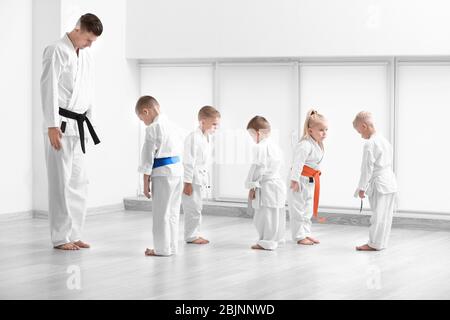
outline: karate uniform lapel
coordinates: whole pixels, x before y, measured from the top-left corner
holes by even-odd
[[[82,74],[83,58],[83,54],[80,49],[79,54],[77,60],[77,70],[74,83],[72,95],[69,103],[68,108],[69,110],[73,110],[76,99],[78,96],[80,89],[82,81],[81,82]]]

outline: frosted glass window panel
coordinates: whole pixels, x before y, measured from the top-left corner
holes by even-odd
[[[141,95],[150,95],[156,98],[160,104],[162,113],[165,113],[170,120],[177,124],[185,135],[192,131],[198,127],[198,112],[201,107],[205,105],[213,105],[213,87],[214,81],[212,65],[168,65],[164,66],[141,66]],[[140,125],[140,151],[144,142],[145,126],[142,122]]]
[[[217,136],[216,150],[217,174],[215,182],[217,186],[216,198],[223,199],[246,200],[248,192],[244,186],[251,160],[252,141],[246,130],[249,120],[256,115],[264,116],[271,124],[273,138],[283,150],[286,164],[291,155],[291,142],[293,133],[298,134],[298,121],[297,86],[296,68],[294,64],[256,64],[252,65],[246,64],[223,64],[219,66],[218,93],[222,116],[222,128]],[[286,179],[287,167],[282,168],[283,179]]]
[[[448,181],[450,181],[450,170],[448,166],[450,162],[449,140],[450,98],[450,65],[420,65],[400,64],[398,70],[398,156],[397,174],[399,186],[399,209],[407,211],[450,212],[450,207]]]
[[[183,129],[190,132],[198,126],[197,114],[199,109],[205,105],[212,105],[213,101],[213,65],[195,66],[185,65],[187,66],[145,66],[141,68],[141,94],[154,96],[161,105],[161,109],[169,118]]]
[[[321,166],[321,191],[320,206],[330,207],[359,208],[360,200],[353,197],[359,179],[364,141],[353,127],[352,122],[355,116],[359,111],[366,110],[374,114],[377,130],[389,140],[389,127],[388,74],[388,66],[384,64],[358,65],[329,64],[325,65],[302,64],[300,68],[300,98],[302,130],[305,117],[307,110],[313,107],[327,118],[329,127],[328,136],[325,141],[325,154]],[[365,201],[365,207],[368,208],[368,201]]]

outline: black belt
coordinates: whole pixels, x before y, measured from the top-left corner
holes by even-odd
[[[85,149],[84,130],[83,123],[86,122],[88,129],[93,140],[95,145],[99,143],[100,143],[100,141],[89,119],[86,115],[87,112],[86,112],[82,114],[76,113],[67,109],[59,108],[59,115],[71,119],[76,120],[79,132],[81,146],[83,153],[85,153]],[[64,121],[61,125],[61,129],[63,133],[65,130],[65,122]]]

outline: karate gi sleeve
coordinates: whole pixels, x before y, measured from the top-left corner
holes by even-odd
[[[184,182],[187,183],[192,183],[194,174],[194,170],[196,162],[195,145],[195,138],[194,134],[191,134],[186,137],[184,147],[183,161],[184,173]]]
[[[43,69],[40,81],[41,97],[42,109],[43,107],[44,122],[46,127],[59,127],[59,103],[58,84],[63,68],[62,60],[59,52],[53,47],[48,47],[44,50],[42,67]]]
[[[311,146],[309,143],[305,142],[301,142],[296,145],[294,152],[293,161],[290,173],[290,180],[298,182],[300,182],[300,177],[303,170],[303,166],[305,165],[306,160],[309,155],[311,151]]]
[[[141,162],[137,172],[151,176],[155,155],[158,149],[158,145],[160,145],[160,136],[156,127],[151,126],[146,128],[145,140],[142,148],[141,157]]]
[[[96,128],[95,119],[94,121],[95,113],[94,111],[96,103],[95,98],[95,72],[93,63],[91,62],[90,67],[91,65],[89,84],[90,82],[90,93],[89,91],[90,97],[90,102],[88,108],[86,112],[86,115],[91,122],[94,128]],[[91,61],[93,60],[91,57]]]
[[[361,190],[366,191],[368,187],[369,182],[372,176],[374,167],[375,159],[373,153],[373,149],[371,144],[367,142],[364,146],[363,153],[361,168],[361,172],[357,190],[358,193]]]
[[[246,189],[261,188],[260,181],[263,175],[265,166],[264,165],[262,157],[262,151],[260,147],[256,146],[253,150],[253,159],[245,184]]]

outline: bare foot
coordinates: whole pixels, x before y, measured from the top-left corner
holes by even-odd
[[[296,244],[309,245],[313,245],[314,243],[314,242],[307,238],[305,238],[296,242],[298,243]]]
[[[319,244],[320,242],[320,241],[312,237],[307,237],[305,238],[311,241],[315,244]]]
[[[156,256],[155,251],[153,249],[149,249],[147,248],[145,252],[145,255],[148,256]]]
[[[261,246],[257,244],[253,245],[252,244],[251,248],[254,249],[264,250],[265,249]]]
[[[376,251],[376,249],[371,247],[367,244],[365,244],[361,246],[357,246],[356,249],[358,251]]]
[[[73,243],[80,248],[90,248],[90,245],[80,240]]]
[[[53,247],[56,249],[65,250],[80,250],[80,246],[79,248],[76,244],[72,243],[67,243],[65,244],[64,244],[57,246]]]
[[[196,244],[208,244],[209,242],[210,241],[201,237],[198,238],[192,241],[191,241],[187,243]]]

